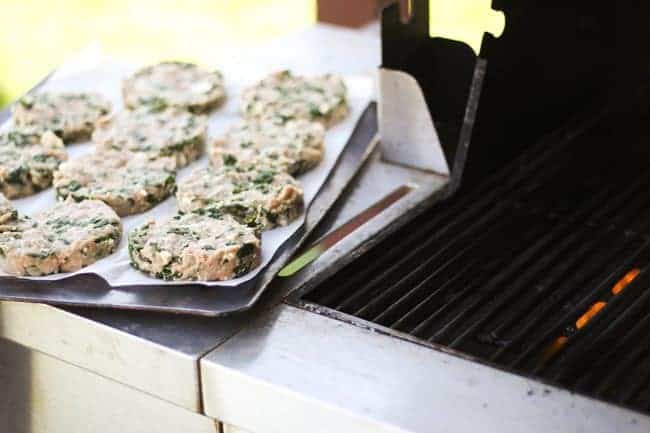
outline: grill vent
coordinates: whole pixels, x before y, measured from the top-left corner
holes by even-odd
[[[635,135],[635,143],[626,136],[632,153],[612,152],[589,156],[588,162],[581,162],[598,141],[614,139],[609,128],[602,126],[576,139],[540,145],[478,188],[434,207],[303,297],[303,302],[323,306],[415,337],[427,342],[449,347],[505,369],[553,382],[570,389],[650,413],[650,190],[650,159],[644,154],[635,155],[634,143],[648,145],[647,136]]]

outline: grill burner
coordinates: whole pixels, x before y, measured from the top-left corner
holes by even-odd
[[[650,409],[650,159],[647,106],[642,107],[568,128],[547,138],[486,181],[430,209],[303,297],[305,305],[317,304],[471,356],[495,366],[538,378],[576,391],[648,413]]]

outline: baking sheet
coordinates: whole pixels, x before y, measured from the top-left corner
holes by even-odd
[[[56,281],[76,275],[91,274],[99,276],[113,287],[178,285],[189,283],[182,281],[167,282],[150,277],[132,268],[129,263],[127,244],[128,231],[152,218],[159,220],[173,215],[177,208],[173,196],[146,213],[122,218],[124,236],[117,251],[112,255],[76,272],[40,277],[18,277],[23,280]],[[344,77],[348,90],[350,113],[344,121],[328,130],[326,137],[326,150],[324,160],[316,169],[298,178],[304,189],[307,210],[330,173],[347,142],[364,109],[371,100],[373,93],[373,83],[369,77]],[[111,100],[116,111],[122,108],[120,91],[122,79],[137,69],[138,65],[110,58],[104,58],[92,65],[84,65],[81,69],[71,73],[64,67],[45,84],[41,90],[95,91],[101,93]],[[209,115],[209,136],[214,137],[223,134],[231,123],[238,119],[238,104],[240,91],[272,71],[260,71],[235,65],[217,65],[225,76],[228,99],[222,107]],[[233,287],[241,285],[253,279],[268,266],[276,252],[304,225],[304,216],[288,226],[267,231],[262,234],[262,261],[258,268],[242,277],[224,282],[190,282],[195,285]],[[31,215],[56,203],[54,190],[51,188],[33,196],[12,201],[20,212]],[[92,143],[80,143],[67,146],[69,157],[73,158],[92,151]],[[177,182],[181,181],[193,170],[207,164],[206,156],[178,172]],[[292,69],[300,75],[300,70]],[[10,121],[2,128],[10,126]],[[0,272],[0,276],[7,275]]]

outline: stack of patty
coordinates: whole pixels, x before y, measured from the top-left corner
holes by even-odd
[[[124,104],[132,110],[121,114],[100,127],[92,138],[102,148],[141,154],[152,160],[171,159],[176,169],[183,167],[200,157],[206,145],[207,119],[200,114],[220,105],[225,97],[222,73],[204,71],[191,64],[175,62],[166,62],[141,69],[123,83]],[[184,214],[180,212],[164,221],[149,220],[129,233],[129,253],[133,267],[154,277],[166,280],[228,280],[247,273],[259,264],[261,243],[256,231],[238,222],[228,215],[212,215]]]
[[[43,93],[21,99],[14,111],[15,130],[0,136],[4,159],[0,158],[0,188],[8,198],[24,197],[53,185],[60,203],[32,218],[18,213],[4,196],[0,196],[0,267],[8,273],[34,276],[76,271],[115,251],[123,234],[120,217],[141,213],[152,208],[176,192],[178,212],[166,220],[146,222],[129,233],[128,246],[132,267],[163,280],[227,280],[242,276],[259,266],[261,258],[261,232],[290,224],[302,215],[304,207],[303,189],[295,178],[317,167],[324,157],[326,130],[347,115],[346,90],[342,80],[337,76],[301,77],[286,71],[270,75],[244,91],[240,105],[242,117],[225,134],[208,144],[210,167],[195,169],[176,187],[176,173],[202,156],[207,140],[207,117],[203,114],[222,104],[225,94],[222,74],[187,63],[165,62],[140,69],[123,81],[122,94],[127,109],[111,114],[111,104],[95,93]],[[64,145],[91,138],[95,151],[68,161]]]
[[[134,109],[111,114],[111,104],[101,95],[90,92],[44,92],[22,98],[15,106],[13,116],[14,129],[0,136],[0,188],[8,198],[25,197],[54,184],[60,203],[32,218],[17,213],[10,202],[3,197],[0,216],[3,236],[0,240],[0,266],[7,272],[19,275],[43,275],[77,270],[113,252],[121,237],[121,223],[118,217],[144,212],[174,193],[176,169],[186,165],[200,156],[206,143],[207,118],[191,113],[219,105],[224,96],[221,73],[202,70],[195,65],[179,63],[163,63],[138,72],[124,82],[125,106]],[[68,161],[64,145],[92,138],[96,148],[94,152]],[[152,86],[159,90],[156,99],[148,98]],[[110,233],[103,233],[100,227],[111,228]]]
[[[0,190],[9,199],[25,197],[52,186],[53,174],[67,157],[64,144],[89,138],[100,118],[110,112],[111,104],[100,95],[93,93],[81,93],[67,92],[51,93],[47,92],[23,97],[14,106],[12,129],[0,133]]]
[[[258,265],[261,245],[250,241],[252,234],[289,224],[299,218],[304,208],[303,189],[293,176],[301,175],[314,168],[322,161],[325,149],[325,128],[333,125],[344,117],[348,110],[345,95],[345,86],[340,78],[330,75],[318,77],[300,77],[284,71],[269,76],[245,91],[242,97],[242,117],[222,136],[212,141],[208,149],[211,166],[195,170],[179,184],[176,196],[180,213],[162,225],[151,221],[132,233],[129,246],[133,265],[159,278],[170,279],[203,279],[207,275],[217,279],[230,279],[246,273]],[[230,254],[223,248],[212,249],[215,240],[209,237],[212,230],[219,230],[229,234]],[[207,270],[214,261],[221,263],[220,272],[210,274]],[[192,251],[192,258],[187,257],[187,251]],[[183,224],[188,226],[186,230],[180,230]],[[208,229],[213,223],[219,226]],[[206,241],[211,248],[205,249]]]
[[[317,167],[324,157],[325,147],[325,129],[343,119],[348,111],[345,85],[339,77],[330,74],[312,77],[295,76],[286,70],[268,76],[243,91],[240,107],[242,117],[222,136],[212,141],[209,148],[209,155],[212,167],[196,172],[179,185],[177,197],[181,211],[213,214],[228,213],[247,225],[263,230],[290,224],[300,216],[304,207],[303,191],[298,181],[292,176],[299,176]]]
[[[66,144],[87,139],[101,118],[110,112],[111,104],[100,95],[93,93],[47,92],[25,97],[18,101],[14,108],[12,128],[0,134],[0,205],[0,268],[9,274],[36,276],[76,271],[112,253],[117,248],[122,232],[120,219],[114,211],[102,202],[90,200],[81,203],[63,202],[41,212],[32,218],[19,213],[8,199],[27,197],[50,187],[58,169],[67,159]]]

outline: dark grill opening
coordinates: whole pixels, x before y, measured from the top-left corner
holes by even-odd
[[[550,136],[479,186],[434,206],[301,298],[304,302],[319,305],[404,333],[430,343],[446,346],[496,366],[554,383],[566,388],[650,413],[650,137],[647,131],[648,108],[603,117],[589,127],[589,123]]]

